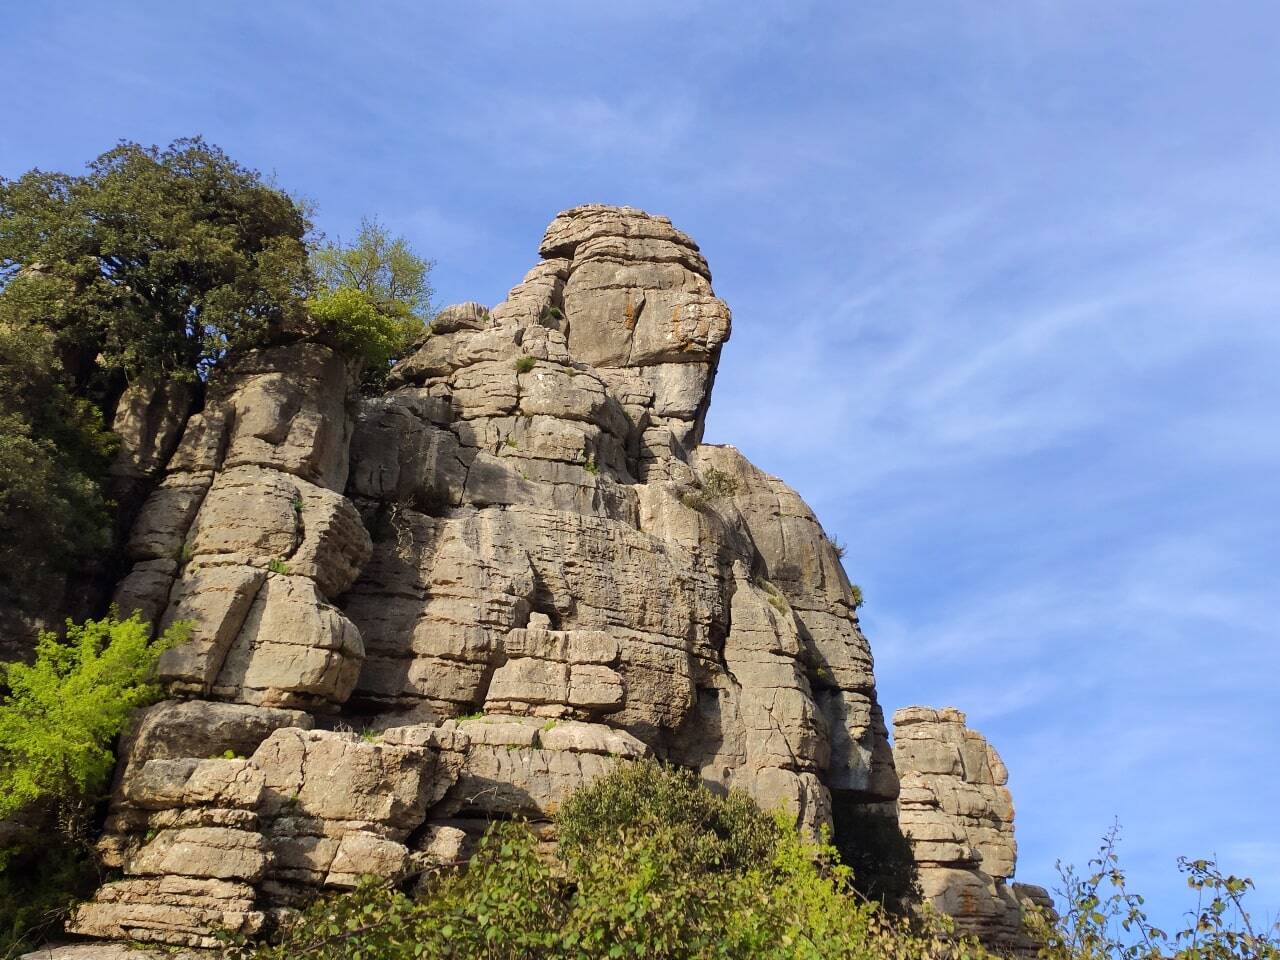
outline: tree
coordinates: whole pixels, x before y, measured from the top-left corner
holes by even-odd
[[[0,833],[0,956],[17,956],[58,926],[75,900],[90,893],[101,879],[90,850],[91,817],[115,762],[112,747],[134,710],[157,700],[161,692],[152,675],[160,653],[189,636],[189,622],[177,623],[153,640],[150,627],[135,614],[124,621],[112,616],[77,626],[68,622],[65,640],[51,631],[40,635],[34,664],[0,663],[0,687],[8,690],[0,706],[0,821],[7,829]]]
[[[125,142],[94,160],[83,177],[34,170],[13,181],[0,181],[0,293],[22,321],[44,325],[54,332],[58,354],[80,393],[94,395],[94,381],[109,376],[194,377],[230,349],[261,341],[270,332],[299,317],[310,277],[304,237],[310,225],[301,209],[290,197],[200,138],[179,140],[164,149]]]
[[[314,248],[311,262],[319,289],[307,303],[308,310],[323,332],[327,332],[343,350],[364,360],[363,386],[367,393],[381,390],[391,363],[403,356],[414,342],[424,334],[430,313],[433,291],[428,278],[433,264],[413,253],[404,237],[393,237],[377,220],[365,219],[354,244],[327,243]]]
[[[431,312],[433,291],[430,281],[430,272],[434,264],[415,255],[403,237],[393,237],[379,221],[367,218],[362,221],[355,243],[344,246],[339,242],[320,245],[314,251],[312,261],[317,279],[323,289],[355,288],[365,294],[376,307],[390,314],[412,315],[423,324]]]
[[[114,441],[107,429],[116,399],[129,379],[197,379],[229,349],[260,343],[274,332],[305,321],[303,299],[312,282],[304,236],[310,224],[295,201],[214,147],[195,137],[162,148],[123,143],[92,161],[82,176],[33,170],[14,180],[0,179],[0,590],[5,614],[39,621],[58,614],[66,600],[66,585],[50,573],[87,570],[89,559],[106,560],[110,552],[110,509],[103,490]]]
[[[55,354],[53,333],[48,329],[9,320],[10,305],[0,299],[0,593],[24,608],[33,607],[39,599],[37,588],[51,575],[65,574],[79,567],[85,557],[104,552],[110,541],[110,518],[100,484],[114,446],[114,437],[104,428],[100,412],[89,401],[73,396],[64,381]]]

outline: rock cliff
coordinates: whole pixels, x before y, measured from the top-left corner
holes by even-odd
[[[155,457],[132,472],[163,477],[140,509],[127,544],[132,567],[115,592],[121,610],[139,609],[156,623],[194,620],[192,640],[165,654],[159,671],[171,698],[145,711],[124,743],[101,853],[125,878],[104,885],[71,925],[82,935],[208,946],[216,929],[260,930],[273,912],[368,873],[392,874],[463,849],[491,817],[517,814],[544,822],[566,795],[613,764],[651,755],[696,769],[711,786],[743,788],[766,808],[783,807],[809,830],[829,820],[833,792],[891,812],[903,777],[900,823],[913,838],[927,894],[982,934],[1003,937],[1018,907],[1002,884],[1013,873],[1012,814],[998,756],[952,712],[901,711],[894,754],[876,697],[871,656],[839,554],[799,495],[730,448],[700,442],[729,317],[698,246],[666,219],[632,209],[589,205],[563,212],[548,226],[537,263],[501,304],[446,307],[379,397],[359,398],[353,371],[326,345],[302,340],[245,354],[218,371],[180,432],[165,420]]]

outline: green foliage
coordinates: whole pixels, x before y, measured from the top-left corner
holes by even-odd
[[[1098,854],[1088,863],[1088,874],[1080,874],[1072,867],[1058,864],[1062,887],[1055,892],[1066,908],[1058,922],[1036,910],[1028,919],[1029,930],[1045,945],[1040,954],[1044,960],[1240,960],[1280,960],[1280,922],[1273,923],[1269,929],[1256,926],[1243,900],[1254,884],[1250,879],[1222,873],[1214,860],[1179,858],[1178,865],[1197,901],[1188,914],[1188,926],[1172,935],[1150,923],[1143,908],[1144,897],[1130,891],[1117,852],[1119,826],[1113,826],[1103,838]]]
[[[101,879],[91,856],[90,830],[93,810],[113,766],[112,746],[134,709],[158,700],[161,690],[151,677],[160,652],[188,637],[189,623],[178,623],[154,640],[149,627],[135,615],[125,620],[110,617],[78,626],[69,623],[65,640],[50,632],[39,637],[34,664],[0,663],[0,682],[8,691],[0,706],[0,818],[18,829],[7,832],[0,850],[0,957],[16,956],[59,928],[70,905],[88,894]]]
[[[50,631],[39,636],[34,664],[16,662],[0,665],[0,680],[10,692],[0,704],[0,819],[42,800],[67,800],[94,796],[105,782],[114,761],[110,747],[134,709],[157,700],[161,689],[152,680],[153,667],[163,650],[186,639],[190,628],[186,621],[174,625],[153,641],[149,626],[136,614],[123,621],[112,616],[80,625],[68,624],[65,640]]]
[[[434,264],[417,256],[403,237],[393,237],[377,220],[365,219],[354,244],[329,243],[317,247],[312,254],[313,269],[322,288],[332,290],[351,288],[363,292],[377,308],[389,314],[401,313],[418,317],[419,333],[425,319],[431,312],[433,291],[430,281],[430,272]]]
[[[514,366],[517,373],[522,374],[527,373],[533,370],[536,364],[535,358],[530,356],[521,356],[515,361]]]
[[[231,348],[259,342],[271,331],[297,315],[309,272],[303,238],[309,225],[301,208],[288,196],[199,138],[180,140],[163,149],[124,142],[92,161],[82,177],[33,170],[16,180],[0,181],[0,281],[4,297],[25,322],[40,322],[53,331],[62,361],[80,387],[105,369],[161,377],[190,377]]]
[[[64,378],[54,350],[54,336],[49,330],[16,320],[12,304],[0,294],[0,593],[29,607],[37,601],[30,591],[48,574],[72,571],[80,566],[83,558],[106,549],[110,539],[109,514],[100,483],[113,452],[114,438],[103,427],[101,415],[91,403],[74,396]]]
[[[421,322],[411,315],[382,309],[370,295],[354,287],[340,287],[319,293],[307,301],[308,311],[320,330],[331,338],[339,349],[351,356],[359,358],[369,371],[379,371],[383,377],[392,360],[401,356],[422,328]]]
[[[860,609],[864,602],[863,591],[858,584],[850,584],[852,604],[855,610]]]
[[[687,838],[686,856],[698,869],[733,870],[765,861],[780,832],[772,819],[760,811],[749,797],[737,790],[721,798],[707,790],[692,772],[676,768],[666,769],[651,760],[625,765],[574,793],[556,815],[562,853],[570,860],[581,858],[598,844],[611,842],[624,832],[671,829]]]
[[[943,923],[926,918],[915,930],[855,895],[849,869],[839,863],[830,845],[805,841],[786,820],[766,817],[743,796],[715,797],[690,775],[645,764],[622,766],[574,795],[559,816],[562,861],[557,864],[540,857],[533,833],[520,822],[492,824],[466,868],[445,864],[427,872],[415,897],[402,893],[393,883],[368,881],[354,892],[320,901],[277,932],[273,943],[239,946],[239,956],[257,960],[451,958],[458,960],[527,960],[548,957],[594,960],[613,958],[828,960],[891,958],[899,960],[956,960],[988,956],[969,942],[950,938]]]
[[[741,489],[740,481],[727,472],[712,467],[703,472],[699,478],[696,489],[681,491],[678,495],[681,502],[691,509],[702,511],[715,502],[735,496]]]
[[[378,221],[365,219],[354,244],[327,243],[313,249],[311,261],[319,290],[306,304],[313,319],[347,353],[363,361],[365,392],[375,392],[384,386],[391,363],[404,356],[427,329],[433,291],[428,277],[434,264],[415,255],[403,237],[393,237]]]
[[[286,575],[290,573],[290,568],[285,560],[278,558],[271,558],[268,563],[268,568],[271,573]]]
[[[770,604],[779,613],[785,616],[791,613],[790,604],[780,590],[770,581],[758,576],[754,578],[754,585],[766,594],[766,598]]]
[[[700,477],[701,487],[708,500],[715,501],[733,497],[740,491],[741,483],[737,478],[726,472],[713,467],[703,472]]]
[[[584,466],[585,471],[593,476],[598,475],[600,470],[594,454],[589,456]]]

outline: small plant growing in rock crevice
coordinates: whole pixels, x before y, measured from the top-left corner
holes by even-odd
[[[864,602],[864,598],[862,588],[857,584],[850,584],[852,606],[854,610],[861,608]]]
[[[529,356],[522,356],[515,360],[514,366],[517,373],[520,374],[528,373],[533,370],[536,364],[536,358]]]
[[[594,455],[590,455],[584,465],[586,472],[594,476],[599,474],[600,470]]]
[[[731,498],[741,491],[741,483],[737,478],[726,472],[713,467],[703,472],[700,477],[702,490],[707,499],[713,501]]]
[[[280,558],[271,558],[268,563],[268,570],[272,573],[286,575],[290,573],[290,569],[287,562]]]

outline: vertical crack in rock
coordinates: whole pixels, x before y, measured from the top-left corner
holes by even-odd
[[[459,857],[492,817],[523,816],[542,831],[565,797],[618,763],[652,755],[696,769],[710,786],[743,788],[766,809],[785,808],[809,831],[831,820],[831,791],[890,809],[899,789],[852,590],[833,545],[799,495],[730,448],[700,443],[715,372],[732,321],[698,246],[661,216],[591,204],[558,214],[541,242],[541,259],[492,311],[474,302],[444,308],[377,398],[356,398],[349,369],[328,347],[303,341],[241,355],[210,382],[205,410],[190,417],[164,479],[144,504],[128,544],[134,567],[116,592],[123,608],[196,623],[191,641],[165,654],[159,672],[173,699],[147,710],[124,745],[102,852],[126,878],[106,885],[77,914],[71,929],[88,935],[206,946],[220,925],[256,932],[274,909],[303,903],[322,889],[349,887],[361,873],[392,875],[435,857]],[[903,792],[904,825],[918,798]]]

